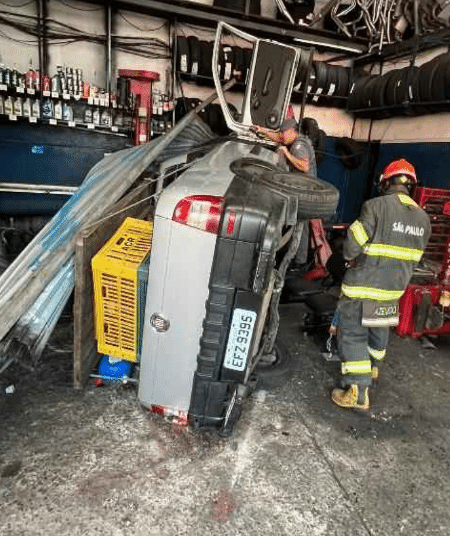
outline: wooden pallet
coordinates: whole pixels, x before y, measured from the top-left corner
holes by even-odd
[[[108,210],[98,222],[81,229],[75,238],[75,273],[74,308],[74,388],[80,389],[86,386],[89,376],[96,365],[99,358],[95,336],[94,299],[91,259],[104,245],[127,217],[132,217],[147,220],[152,219],[154,205],[152,200],[145,201],[135,204],[151,195],[154,191],[154,185],[145,182],[138,185]]]

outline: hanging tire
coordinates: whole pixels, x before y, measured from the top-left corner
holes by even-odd
[[[339,158],[343,166],[348,169],[356,169],[360,167],[363,163],[363,159],[364,145],[360,142],[359,142],[347,137],[336,139],[335,147],[335,151]]]

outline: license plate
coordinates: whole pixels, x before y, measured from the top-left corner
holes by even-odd
[[[234,310],[227,345],[224,362],[224,367],[232,370],[239,371],[245,370],[246,365],[254,328],[256,322],[257,314],[255,311],[240,309],[238,308]]]

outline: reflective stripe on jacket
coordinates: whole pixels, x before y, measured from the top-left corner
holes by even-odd
[[[391,189],[384,195],[364,202],[360,216],[349,228],[344,249],[344,256],[346,260],[357,259],[356,265],[347,271],[342,286],[342,293],[352,299],[372,300],[381,302],[396,301],[401,297],[409,282],[415,265],[419,262],[431,233],[431,225],[427,214],[407,195]]]

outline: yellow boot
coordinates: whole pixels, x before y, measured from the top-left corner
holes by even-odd
[[[356,384],[351,384],[348,390],[338,389],[334,389],[332,393],[332,399],[334,403],[341,407],[345,408],[361,410],[365,411],[369,409],[369,404],[368,387],[360,386]]]

